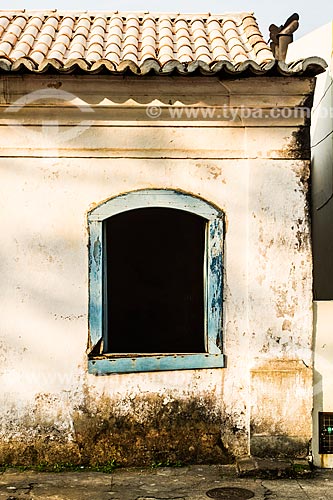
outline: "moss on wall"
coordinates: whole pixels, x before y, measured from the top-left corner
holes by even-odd
[[[42,422],[38,422],[39,433],[37,437],[33,428],[26,430],[26,439],[0,443],[0,464],[29,465],[67,463],[94,466],[113,462],[121,466],[147,466],[157,464],[228,463],[233,459],[223,445],[221,439],[222,415],[210,397],[201,398],[171,399],[162,395],[152,394],[147,396],[133,397],[124,412],[124,401],[112,400],[105,396],[94,400],[86,397],[80,406],[73,411],[72,418],[73,436],[61,434],[47,425],[43,428]]]

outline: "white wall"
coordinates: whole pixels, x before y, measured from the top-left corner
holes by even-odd
[[[67,447],[87,443],[99,453],[110,445],[88,441],[102,407],[111,407],[117,418],[128,414],[148,429],[155,397],[161,397],[166,409],[176,400],[204,400],[208,416],[218,415],[223,447],[236,455],[251,452],[258,454],[304,454],[311,434],[312,343],[312,270],[309,220],[306,204],[309,168],[307,153],[295,138],[304,119],[298,117],[275,119],[237,116],[234,121],[223,118],[226,109],[245,105],[268,110],[286,106],[298,106],[313,89],[313,82],[306,79],[264,78],[230,81],[225,84],[214,78],[136,80],[129,78],[44,76],[3,78],[1,95],[0,178],[2,193],[0,204],[2,235],[1,246],[2,282],[0,289],[1,318],[0,385],[3,397],[0,412],[3,452],[13,456],[23,440],[36,447],[36,440],[46,437],[37,455],[45,460],[45,449],[54,450],[48,455],[67,457]],[[87,213],[94,206],[115,195],[142,188],[173,188],[196,194],[224,210],[226,215],[224,332],[225,352],[228,358],[227,368],[220,369],[117,375],[98,377],[87,373],[88,252]],[[152,102],[164,107],[172,103],[190,109],[194,105],[217,106],[220,114],[212,119],[171,119],[166,107],[158,120],[147,119],[145,105]],[[10,127],[5,109],[23,96],[36,90],[58,88],[76,94],[81,100],[62,105],[50,95],[11,114],[20,121]],[[66,132],[83,120],[91,120],[81,135],[60,137],[54,134]],[[78,102],[93,109],[93,114],[74,109]],[[53,445],[61,434],[62,454]],[[196,439],[209,440],[209,433],[202,431]]]

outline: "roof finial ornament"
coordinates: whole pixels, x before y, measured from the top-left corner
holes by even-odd
[[[272,51],[275,58],[280,61],[285,61],[287,52],[288,45],[293,41],[293,33],[298,29],[299,25],[299,16],[297,13],[293,13],[287,20],[284,24],[279,27],[274,24],[270,25],[269,28],[271,44],[270,45]]]

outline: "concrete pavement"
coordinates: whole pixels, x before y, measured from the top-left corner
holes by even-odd
[[[184,467],[164,467],[153,469],[118,469],[110,474],[89,471],[50,473],[30,471],[20,472],[14,469],[8,469],[0,474],[0,500],[124,500],[208,500],[207,491],[218,488],[233,487],[247,489],[254,493],[253,500],[333,500],[333,471],[318,470],[313,477],[309,478],[268,480],[256,478],[238,478],[235,466],[205,465],[197,465]],[[213,496],[227,500],[236,500],[236,497],[224,496]],[[223,495],[223,491],[219,490],[215,495],[219,493]]]

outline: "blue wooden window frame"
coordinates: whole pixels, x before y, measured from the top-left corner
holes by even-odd
[[[107,201],[90,211],[88,215],[89,243],[89,331],[88,354],[88,372],[102,375],[114,373],[123,373],[153,371],[191,369],[216,368],[225,368],[225,357],[222,351],[223,266],[223,212],[202,199],[186,193],[173,190],[149,189],[126,193]],[[134,353],[122,354],[103,354],[102,349],[104,333],[103,328],[105,310],[103,302],[103,221],[110,217],[119,213],[145,207],[166,207],[190,212],[205,218],[207,222],[205,261],[205,330],[203,334],[205,338],[205,352],[192,354],[138,354]]]

